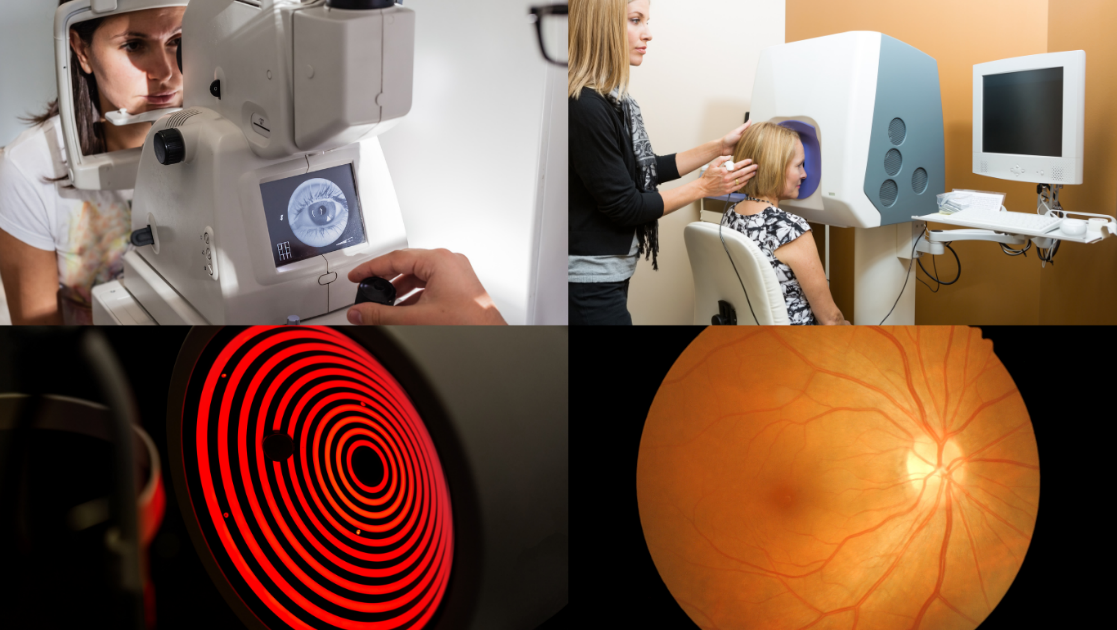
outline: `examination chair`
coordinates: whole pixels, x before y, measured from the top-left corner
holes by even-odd
[[[727,227],[720,231],[725,243],[724,248],[719,235],[719,225],[706,222],[694,222],[684,227],[684,238],[694,276],[695,290],[694,324],[728,323],[714,321],[715,316],[725,317],[728,310],[718,302],[724,302],[734,310],[737,325],[789,325],[790,321],[780,285],[774,271],[765,256],[751,240],[736,230]],[[742,281],[748,293],[748,301],[741,285]],[[727,247],[732,263],[726,253]]]

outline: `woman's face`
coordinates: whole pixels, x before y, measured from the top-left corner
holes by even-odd
[[[100,105],[106,112],[124,108],[131,114],[169,107],[180,107],[183,101],[182,88],[182,77],[177,64],[177,48],[181,35],[181,25],[185,6],[137,11],[105,18],[94,34],[91,44],[87,46],[75,32],[71,31],[71,44],[84,71],[95,75],[101,101]]]
[[[640,66],[646,53],[647,44],[652,38],[649,25],[650,15],[650,0],[632,0],[628,5],[627,27],[630,59],[630,66]]]
[[[801,183],[807,176],[804,165],[805,157],[804,149],[801,141],[797,139],[795,142],[795,152],[788,166],[785,176],[784,189],[779,199],[793,199],[798,198],[799,190]]]

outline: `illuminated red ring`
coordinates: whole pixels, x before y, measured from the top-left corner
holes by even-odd
[[[203,379],[193,440],[205,509],[197,518],[209,520],[214,539],[207,544],[223,551],[236,574],[256,599],[280,621],[293,628],[421,628],[430,620],[445,593],[454,549],[450,498],[438,456],[423,423],[397,381],[361,346],[331,328],[259,327],[240,332],[222,348],[212,366],[193,375]],[[384,478],[372,487],[353,477],[351,459],[342,459],[346,443],[373,449],[383,464]],[[266,461],[260,444],[271,431],[286,431],[294,440],[295,454],[284,462]]]

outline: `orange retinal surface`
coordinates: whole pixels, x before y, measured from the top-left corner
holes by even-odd
[[[637,475],[640,518],[651,555],[668,589],[698,626],[711,629],[974,630],[1004,596],[1022,564],[1033,533],[1039,498],[1039,463],[1034,433],[1025,405],[1013,381],[978,329],[937,327],[752,329],[720,327],[705,330],[676,361],[656,395],[641,438]]]

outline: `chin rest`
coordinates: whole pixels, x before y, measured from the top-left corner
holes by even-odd
[[[720,233],[725,242],[724,248],[718,233],[719,225],[706,222],[694,222],[684,227],[684,238],[694,276],[695,292],[694,324],[701,325],[725,322],[725,305],[719,306],[719,302],[727,303],[734,310],[737,324],[786,325],[790,324],[781,286],[771,265],[757,245],[744,235],[731,228],[723,228]],[[742,281],[748,292],[748,301],[741,285]],[[727,247],[732,263],[726,253]],[[758,321],[754,322],[752,312]]]

